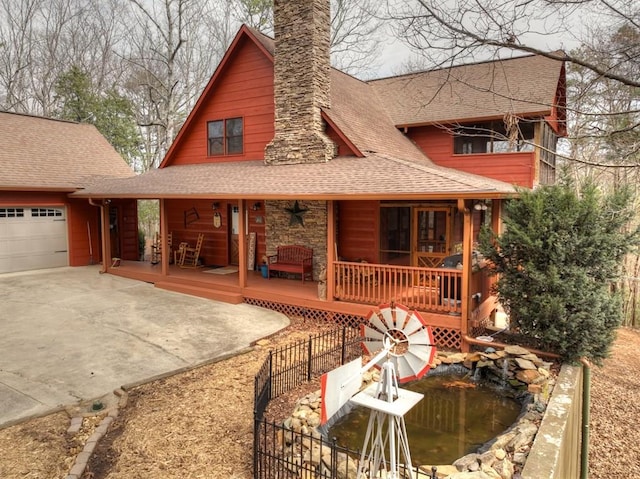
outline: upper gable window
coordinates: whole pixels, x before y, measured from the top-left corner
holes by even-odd
[[[243,154],[243,118],[230,118],[230,119],[211,121],[207,123],[208,137],[208,156],[214,156]]]
[[[454,154],[504,153],[509,152],[529,152],[534,150],[533,144],[534,130],[533,123],[520,122],[518,126],[518,135],[514,138],[508,138],[503,121],[494,121],[460,127],[454,131]]]

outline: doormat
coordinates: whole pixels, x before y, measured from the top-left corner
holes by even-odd
[[[234,266],[225,266],[227,267],[216,268],[203,271],[204,273],[217,274],[224,275],[236,273],[238,272],[238,267]]]

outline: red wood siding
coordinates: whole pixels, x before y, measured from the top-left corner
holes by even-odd
[[[172,233],[173,248],[176,249],[181,242],[186,242],[195,245],[199,234],[204,233],[204,240],[200,256],[202,257],[205,265],[216,265],[223,266],[228,264],[230,252],[229,243],[229,233],[230,227],[229,216],[230,206],[234,206],[237,202],[228,202],[221,200],[166,200],[165,204],[168,220],[168,232]],[[265,244],[264,201],[260,201],[261,207],[257,212],[250,208],[256,201],[249,201],[248,209],[249,225],[248,233],[256,232],[256,265],[260,263],[262,257],[266,251]],[[199,218],[185,227],[183,214],[193,208],[197,211]],[[218,229],[212,225],[215,211],[221,214],[221,225]],[[213,202],[218,203],[217,210],[213,210],[212,206]],[[258,216],[262,217],[262,223],[255,222]]]
[[[189,125],[187,131],[183,132],[180,142],[168,164],[177,165],[211,162],[253,160],[264,158],[264,147],[274,136],[273,65],[255,44],[245,38],[236,50],[234,55],[225,65],[216,82]],[[240,155],[216,156],[210,158],[207,154],[207,121],[236,117],[242,117],[244,130],[244,152]]]
[[[337,230],[338,242],[338,256],[346,261],[363,260],[372,263],[377,263],[379,259],[379,201],[340,201],[338,205],[338,226]]]
[[[453,137],[446,129],[433,126],[411,128],[408,133],[409,138],[417,144],[436,164],[496,179],[511,184],[532,188],[535,174],[535,156],[533,152],[519,153],[453,155]]]
[[[354,152],[347,144],[331,127],[327,126],[326,131],[327,136],[338,146],[338,156],[355,156]]]
[[[101,236],[100,208],[89,204],[87,200],[70,200],[67,207],[69,240],[68,239],[69,262],[70,266],[82,266],[90,264],[92,262],[96,264],[102,260],[100,234]],[[91,248],[89,244],[89,236],[91,239]]]

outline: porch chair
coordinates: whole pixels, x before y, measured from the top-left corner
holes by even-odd
[[[162,243],[160,235],[157,232],[155,235],[154,241],[151,246],[151,264],[155,265],[161,262],[162,258]],[[169,251],[169,262],[171,263],[173,254],[171,254],[172,248],[172,233],[168,233],[167,238],[167,243]]]
[[[204,238],[204,234],[200,233],[195,247],[183,246],[182,253],[180,259],[179,266],[182,268],[194,268],[198,266],[198,262],[201,248],[203,243]]]

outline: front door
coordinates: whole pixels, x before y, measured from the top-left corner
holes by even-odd
[[[412,262],[413,266],[432,268],[438,267],[446,256],[450,254],[451,230],[451,213],[450,209],[445,207],[423,208],[414,208],[413,257]]]

